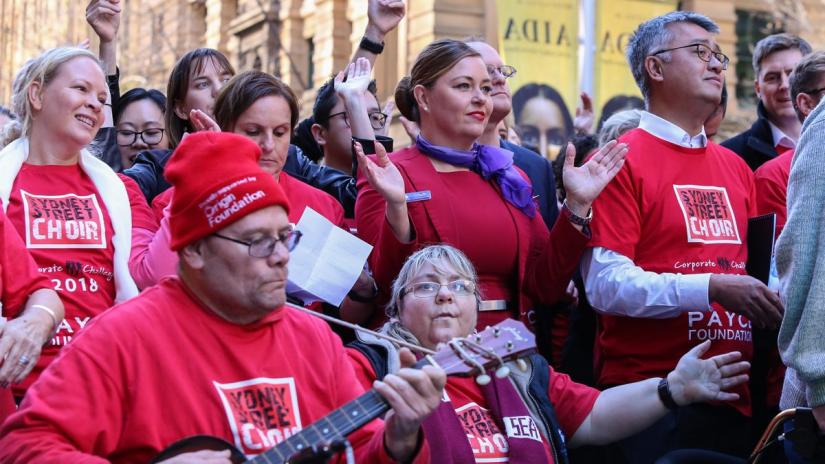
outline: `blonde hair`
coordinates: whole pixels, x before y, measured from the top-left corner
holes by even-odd
[[[48,50],[37,57],[26,62],[17,73],[13,83],[12,110],[19,119],[8,122],[0,132],[0,148],[21,137],[29,135],[32,125],[32,109],[28,94],[29,89],[33,83],[39,83],[42,88],[46,86],[54,79],[61,65],[78,57],[86,57],[95,61],[102,70],[104,69],[98,58],[88,50],[75,47],[59,47]]]
[[[461,278],[472,281],[475,285],[475,294],[477,305],[481,303],[481,295],[477,283],[477,275],[473,265],[464,253],[452,246],[443,244],[428,246],[415,252],[407,258],[392,286],[391,298],[386,308],[386,314],[391,318],[398,317],[401,307],[402,292],[426,264],[431,264],[439,272],[444,272],[445,264],[450,266]]]

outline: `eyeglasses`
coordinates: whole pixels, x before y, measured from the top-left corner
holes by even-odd
[[[695,47],[694,51],[702,61],[710,63],[712,58],[715,57],[722,65],[723,70],[727,70],[730,59],[725,54],[713,50],[705,44],[698,43],[658,51],[648,56],[654,56],[666,52],[686,48]]]
[[[507,79],[515,75],[517,71],[515,67],[507,65],[503,65],[498,67],[490,65],[487,65],[486,68],[490,76],[493,77],[495,72],[497,72],[502,75],[506,79]]]
[[[211,234],[212,236],[247,246],[249,255],[256,258],[266,258],[272,255],[277,244],[280,242],[286,247],[288,251],[293,251],[299,242],[303,234],[297,230],[292,230],[284,234],[281,234],[277,237],[267,236],[248,242],[215,233]]]
[[[402,297],[410,293],[419,298],[430,298],[434,296],[440,291],[441,287],[447,287],[450,292],[456,295],[464,296],[473,294],[475,290],[475,285],[472,281],[466,280],[456,280],[446,284],[442,284],[435,282],[420,282],[411,284],[407,286],[400,296]]]
[[[117,144],[120,146],[129,146],[135,143],[138,137],[147,145],[151,146],[159,144],[163,137],[164,129],[160,128],[151,128],[143,131],[137,132],[129,130],[117,130]]]
[[[371,127],[375,130],[379,130],[385,128],[386,121],[388,116],[384,113],[380,111],[375,111],[368,114],[370,121]],[[348,119],[347,111],[343,111],[338,113],[332,114],[328,116],[328,120],[329,120],[335,117],[342,116],[347,127],[350,127],[350,123]]]

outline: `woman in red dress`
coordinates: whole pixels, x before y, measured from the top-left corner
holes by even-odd
[[[561,216],[549,231],[537,212],[529,181],[512,163],[512,151],[476,143],[483,132],[492,109],[490,72],[478,52],[462,42],[447,39],[433,42],[420,53],[409,76],[399,83],[395,97],[397,107],[407,119],[417,122],[421,131],[414,145],[387,156],[379,147],[374,160],[359,156],[364,176],[360,179],[356,215],[359,236],[374,245],[371,263],[377,282],[385,291],[407,257],[425,244],[448,243],[462,250],[477,267],[483,297],[478,327],[494,324],[508,317],[517,317],[530,326],[536,318],[531,309],[537,303],[553,304],[564,294],[589,238],[586,226],[591,216],[590,204],[622,166],[626,148],[611,141],[580,168],[573,167],[573,148],[568,146],[564,175],[568,196]]]

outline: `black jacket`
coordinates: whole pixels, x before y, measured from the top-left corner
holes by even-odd
[[[547,159],[528,149],[503,140],[500,144],[502,148],[512,151],[514,155],[514,164],[526,173],[532,184],[533,191],[537,198],[541,216],[548,228],[552,228],[559,213],[556,198],[556,186],[551,164]]]
[[[748,165],[754,171],[761,165],[777,156],[775,148],[772,134],[766,111],[760,100],[757,106],[757,119],[749,129],[721,143],[722,146],[731,150],[738,154]]]
[[[283,170],[288,174],[304,182],[322,190],[330,194],[341,202],[348,217],[353,216],[356,196],[355,182],[352,177],[337,170],[316,164],[304,156],[300,149],[291,144]],[[139,153],[132,167],[123,171],[124,174],[135,180],[150,204],[155,197],[171,186],[163,175],[163,170],[173,150],[150,150]]]

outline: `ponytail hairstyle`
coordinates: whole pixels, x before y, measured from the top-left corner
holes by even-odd
[[[462,41],[451,39],[440,39],[431,43],[423,49],[416,59],[409,76],[403,77],[396,87],[395,94],[396,107],[404,117],[411,121],[420,122],[420,111],[413,92],[416,86],[421,85],[430,89],[440,77],[445,74],[462,59],[469,57],[480,57],[480,54],[466,43]]]
[[[12,112],[18,117],[9,122],[0,129],[0,149],[18,138],[28,136],[31,132],[33,117],[33,112],[28,94],[30,86],[34,83],[38,83],[42,89],[46,87],[57,75],[61,65],[76,58],[85,57],[94,61],[102,70],[104,69],[98,58],[92,53],[85,49],[74,47],[59,47],[48,50],[37,57],[26,62],[18,72],[14,80],[12,90]]]

